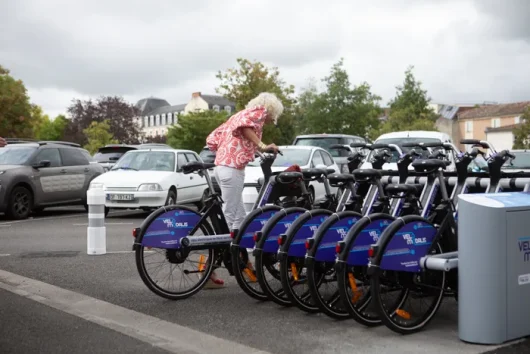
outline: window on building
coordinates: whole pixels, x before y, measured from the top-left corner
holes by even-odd
[[[224,107],[224,110],[229,113],[231,113],[231,107],[227,105],[227,106]]]
[[[156,115],[156,120],[155,125],[158,126],[160,125],[160,116],[158,115]]]
[[[213,108],[214,111],[219,112],[220,110],[220,106],[218,105],[214,105]]]
[[[150,125],[148,126],[152,126],[150,127],[154,126],[154,116],[150,116]]]
[[[519,124],[521,122],[521,118],[522,117],[518,116],[514,118],[514,124]]]
[[[492,129],[493,128],[497,128],[501,126],[500,118],[493,118],[491,122]]]
[[[473,130],[473,121],[466,121],[465,124],[465,129],[466,133],[471,133]]]
[[[166,125],[166,115],[164,114],[162,114],[162,120],[161,125],[164,126]]]
[[[167,124],[170,125],[172,124],[172,114],[170,113],[168,113],[167,120]]]
[[[144,117],[144,126],[147,127],[149,126],[149,117],[145,116],[147,117]]]

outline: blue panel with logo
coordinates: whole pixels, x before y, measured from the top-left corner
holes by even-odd
[[[260,231],[267,222],[278,210],[271,210],[273,211],[268,211],[256,216],[248,225],[244,231],[244,233],[239,243],[240,247],[245,248],[254,248],[255,244],[253,237],[256,231]]]
[[[307,251],[305,247],[305,242],[307,238],[311,238],[315,233],[320,225],[330,216],[326,215],[320,215],[318,216],[314,216],[305,222],[296,232],[293,238],[290,246],[288,252],[288,256],[299,257],[304,257]]]
[[[359,216],[349,216],[339,220],[332,224],[327,230],[322,237],[318,246],[315,256],[315,261],[330,262],[335,261],[336,257],[336,253],[335,251],[337,242],[343,240],[346,236],[349,230],[360,218]]]
[[[263,247],[263,252],[270,253],[275,253],[279,250],[278,239],[279,235],[286,233],[287,230],[292,224],[303,212],[298,211],[287,215],[280,219],[273,227],[267,238]]]
[[[347,262],[348,265],[363,266],[368,264],[368,251],[371,245],[377,243],[381,234],[394,220],[393,218],[381,218],[370,223],[359,232],[354,241],[348,255]]]
[[[427,254],[437,233],[437,229],[428,222],[420,221],[415,221],[407,224],[402,227],[394,234],[383,255],[380,267],[384,270],[390,270],[410,272],[417,272],[421,271],[419,260]]]
[[[188,235],[191,231],[198,223],[201,218],[200,215],[192,211],[181,209],[173,209],[162,214],[152,221],[145,232],[141,244],[145,247],[151,247],[167,249],[180,248],[180,239]]]

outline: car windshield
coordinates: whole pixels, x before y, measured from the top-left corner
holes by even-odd
[[[0,148],[0,165],[21,165],[27,162],[31,155],[35,152],[36,148],[34,147],[29,147],[14,146],[8,147]]]
[[[334,157],[346,156],[348,155],[347,151],[333,149],[329,149],[330,146],[334,144],[341,144],[341,139],[337,137],[322,137],[324,138],[316,137],[309,138],[298,138],[295,143],[295,145],[306,146],[314,146],[322,148],[326,150]]]
[[[99,150],[94,156],[95,161],[100,162],[114,162],[118,161],[121,156],[128,151],[132,150],[136,150],[134,148],[124,147],[103,147],[105,148],[100,148]]]
[[[278,154],[272,165],[274,167],[288,167],[294,164],[301,166],[309,165],[309,158],[311,153],[311,149],[298,149],[294,148],[282,149],[279,150],[283,153],[283,156]],[[256,158],[253,162],[249,163],[248,166],[259,167],[260,165],[260,159]]]
[[[511,152],[515,157],[515,159],[510,159],[506,161],[502,167],[504,169],[530,169],[530,151],[528,152]]]
[[[205,149],[201,151],[200,156],[204,163],[212,163],[215,161],[215,157],[216,157],[215,153],[213,152],[208,149]]]
[[[139,151],[132,151],[125,154],[122,157],[111,170],[121,170],[119,169],[142,171],[175,171],[175,155],[173,152],[153,151]]]

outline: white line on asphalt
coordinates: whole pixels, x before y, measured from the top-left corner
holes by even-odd
[[[108,251],[105,253],[110,254],[122,254],[133,253],[136,251]],[[144,251],[144,253],[153,253],[156,251]]]
[[[8,224],[0,224],[0,227],[9,227],[12,225]]]
[[[6,257],[12,255],[10,254],[0,254],[0,257]]]
[[[234,353],[249,354],[268,354],[270,353],[217,337],[163,320],[78,293],[64,289],[42,282],[5,271],[0,270],[0,288],[30,299],[119,332],[174,353],[209,353],[230,354]]]
[[[133,223],[132,222],[128,223],[118,222],[114,223],[110,222],[111,223],[105,223],[105,227],[107,225],[133,225]],[[79,224],[71,224],[74,226],[88,226],[88,223],[81,223]]]
[[[4,222],[0,223],[0,226],[11,226],[11,225],[20,223],[36,221],[49,220],[51,219],[56,220],[71,218],[78,217],[83,215],[87,215],[89,214],[85,213],[80,212],[82,213],[70,214],[72,215],[58,216],[53,216],[38,218],[32,218],[21,220],[12,221]],[[117,211],[119,212],[110,213],[108,214],[113,216],[128,215],[132,213],[129,210],[128,212],[122,211]]]

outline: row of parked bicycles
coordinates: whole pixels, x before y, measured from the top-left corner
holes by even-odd
[[[452,143],[432,142],[413,142],[400,145],[374,144],[352,144],[358,151],[348,158],[349,173],[336,173],[332,170],[313,168],[301,170],[295,166],[284,172],[271,173],[272,154],[260,154],[264,176],[257,201],[238,230],[229,230],[222,211],[222,197],[214,192],[207,170],[215,165],[193,161],[184,167],[184,173],[198,173],[205,176],[212,191],[201,211],[181,205],[164,206],[150,214],[139,228],[133,230],[136,263],[141,278],[147,287],[157,295],[173,300],[186,299],[201,290],[215,269],[224,268],[235,277],[242,290],[254,299],[274,302],[282,306],[296,307],[308,313],[323,313],[334,319],[352,319],[365,326],[385,325],[393,331],[403,334],[414,333],[424,328],[436,314],[444,297],[453,297],[458,301],[458,195],[466,193],[494,193],[529,190],[530,175],[504,173],[501,169],[506,160],[516,158],[506,150],[498,152],[486,141],[462,140],[470,148],[461,153]],[[326,198],[316,204],[308,190],[309,183],[324,183]],[[397,171],[382,168],[393,156],[398,156]],[[475,172],[470,166],[481,158],[486,171]],[[372,166],[369,170],[359,168],[368,159]],[[181,279],[174,281],[172,275],[178,275]]]

